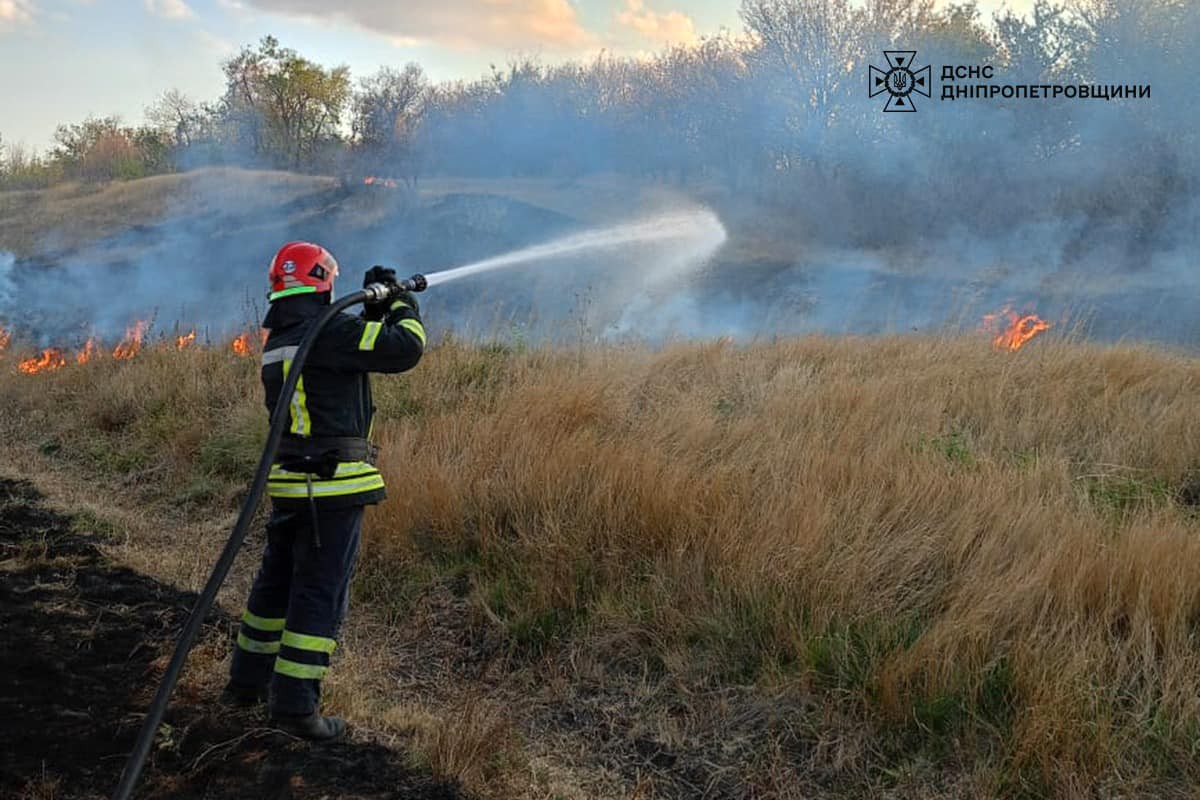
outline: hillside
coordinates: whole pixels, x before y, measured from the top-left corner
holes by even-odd
[[[319,215],[332,214],[337,224],[355,232],[369,231],[381,222],[412,212],[414,206],[434,205],[448,197],[492,198],[550,212],[584,225],[627,216],[642,207],[679,198],[671,189],[612,176],[592,177],[569,181],[542,179],[433,178],[420,181],[414,191],[405,184],[363,183],[363,179],[314,176],[286,172],[214,167],[135,180],[100,183],[66,183],[45,190],[0,191],[0,249],[23,259],[46,261],[69,256],[106,242],[118,241],[170,221],[190,226],[210,224],[218,219],[225,234],[235,235],[262,222],[269,213],[271,227],[281,231],[312,223]]]
[[[555,348],[441,343],[411,375],[377,380],[388,501],[371,513],[345,648],[331,674],[330,705],[431,772],[479,797],[1187,797],[1200,779],[1192,753],[1200,719],[1200,664],[1194,647],[1200,599],[1198,360],[1145,348],[1099,346],[1045,338],[1016,353],[994,352],[984,338],[799,339],[742,347],[727,343]],[[110,558],[187,590],[200,584],[227,530],[264,430],[253,361],[222,350],[147,349],[128,362],[103,361],[22,377],[0,361],[4,474],[29,476],[84,529],[105,532],[98,544]],[[219,689],[224,651],[218,639],[191,677],[201,702]],[[259,544],[245,551],[221,603],[236,614]]]

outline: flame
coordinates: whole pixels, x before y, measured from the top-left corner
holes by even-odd
[[[54,348],[50,348],[43,351],[41,355],[20,361],[18,365],[19,371],[26,374],[35,374],[40,372],[60,369],[67,364],[66,358],[61,350]]]
[[[1007,306],[997,313],[984,315],[981,327],[983,331],[994,334],[993,345],[997,349],[1015,352],[1038,335],[1052,328],[1052,323],[1045,321],[1035,314],[1019,314]]]
[[[98,357],[100,353],[98,345],[94,337],[88,340],[83,347],[75,356],[75,360],[77,364],[84,364]]]
[[[374,185],[389,188],[397,188],[399,185],[397,181],[393,179],[384,178],[373,176],[367,176],[363,182],[366,185]]]
[[[196,332],[194,329],[185,335],[179,336],[176,339],[176,350],[183,350],[190,346],[196,339]]]
[[[125,336],[121,343],[117,345],[112,354],[114,359],[129,359],[134,357],[140,350],[145,333],[149,326],[149,321],[139,320],[127,328]]]
[[[250,336],[249,332],[244,332],[232,341],[231,346],[234,352],[238,355],[244,357],[248,357],[251,351]]]
[[[11,333],[0,326],[0,352],[3,352],[7,347],[11,338]]]

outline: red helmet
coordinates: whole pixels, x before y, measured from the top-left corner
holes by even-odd
[[[332,292],[334,280],[339,271],[338,264],[333,255],[319,245],[298,241],[287,243],[277,252],[272,261],[269,274],[271,289],[268,299],[272,302],[285,297],[308,293]]]

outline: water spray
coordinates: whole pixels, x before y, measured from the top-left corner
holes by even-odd
[[[709,255],[726,241],[727,233],[715,214],[705,208],[662,214],[641,222],[629,223],[586,231],[469,264],[423,276],[428,282],[428,286],[434,286],[497,269],[574,255],[585,252],[602,251],[633,245],[661,242],[675,242],[688,245],[685,249],[696,253],[700,258]]]

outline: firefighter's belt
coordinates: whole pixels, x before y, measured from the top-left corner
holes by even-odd
[[[374,465],[378,454],[378,446],[361,437],[302,437],[285,435],[280,443],[276,457],[280,467],[287,471],[313,474],[325,479],[333,478],[340,462],[366,462]]]

